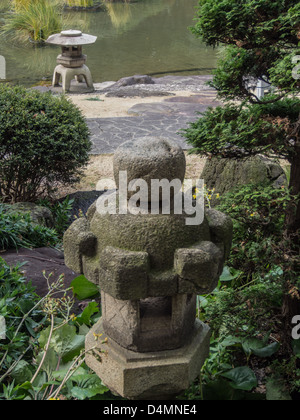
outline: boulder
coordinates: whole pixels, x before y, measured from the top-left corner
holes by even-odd
[[[153,84],[155,83],[151,76],[145,75],[133,75],[135,76],[126,77],[122,78],[113,85],[113,88],[123,87],[128,86],[130,86],[138,84]]]
[[[39,296],[42,297],[46,296],[49,290],[47,278],[48,276],[50,285],[58,280],[59,276],[64,275],[64,284],[66,288],[70,287],[72,280],[79,275],[65,266],[63,252],[51,248],[43,247],[41,248],[30,249],[20,248],[17,250],[9,250],[1,253],[1,256],[12,268],[18,264],[22,264],[22,272],[27,281],[30,281]]]
[[[244,159],[225,159],[213,158],[207,161],[202,173],[201,176],[209,190],[215,188],[216,193],[222,195],[230,191],[236,187],[248,184],[260,184],[264,183],[278,187],[286,184],[287,180],[283,169],[276,161],[262,156],[256,156]]]
[[[49,285],[55,284],[62,275],[63,279],[63,289],[68,289],[67,294],[70,298],[73,298],[73,293],[71,287],[71,283],[79,274],[70,269],[65,265],[63,252],[51,248],[43,247],[41,248],[29,249],[21,248],[17,250],[11,250],[1,253],[1,258],[3,258],[9,266],[14,267],[19,264],[22,264],[22,273],[27,282],[30,282],[35,289],[36,294],[42,298],[48,294],[49,290]],[[81,313],[84,308],[84,305],[88,305],[88,300],[82,301],[75,300],[72,310],[75,314]],[[62,291],[57,291],[56,298],[61,298],[65,296],[64,290]],[[100,298],[95,298],[96,302],[100,304]]]
[[[10,205],[5,205],[6,212],[10,213],[14,213],[29,214],[33,223],[36,224],[51,228],[54,227],[54,221],[53,216],[51,212],[48,208],[29,202],[20,202]]]
[[[119,89],[115,89],[107,93],[105,96],[108,97],[128,98],[139,97],[143,98],[148,97],[152,97],[173,96],[176,94],[169,92],[151,90],[147,90],[130,86],[126,86]]]

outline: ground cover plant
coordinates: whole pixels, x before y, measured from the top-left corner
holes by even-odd
[[[72,289],[65,289],[63,276],[50,283],[51,276],[45,277],[48,282],[48,293],[42,298],[37,296],[29,280],[24,278],[21,272],[21,266],[10,267],[0,257],[0,322],[1,327],[0,334],[0,400],[36,400],[75,399],[79,400],[90,399],[110,399],[114,398],[95,373],[91,371],[84,363],[85,355],[84,345],[86,333],[100,315],[99,308],[96,302],[91,301],[84,310],[76,315],[72,313],[74,300]],[[75,279],[74,292],[78,289],[82,292],[85,288],[81,281]],[[105,337],[95,337],[95,345],[98,339],[105,342]]]
[[[50,246],[55,247],[59,241],[58,235],[56,230],[44,226],[38,225],[33,223],[29,214],[24,214],[8,212],[4,206],[0,204],[0,250],[17,249],[22,247],[27,248],[37,248],[45,246]]]

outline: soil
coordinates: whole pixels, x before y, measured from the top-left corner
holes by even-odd
[[[101,93],[84,94],[75,94],[69,95],[69,99],[80,109],[86,118],[97,118],[126,117],[130,116],[127,111],[136,104],[164,102],[167,96],[182,97],[190,97],[194,96],[194,93],[187,91],[167,92],[159,91],[152,91],[148,92],[147,96],[143,96],[136,94],[141,91],[141,89],[133,91],[135,92],[134,97],[132,94],[133,88],[127,90],[124,88],[117,91],[113,91],[115,95],[119,94],[122,96],[107,96],[109,92]]]

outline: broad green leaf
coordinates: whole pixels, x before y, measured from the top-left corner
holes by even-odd
[[[79,355],[81,350],[84,349],[85,345],[85,336],[81,335],[76,335],[66,348],[64,350],[63,357],[63,361],[64,363],[68,362],[72,360],[77,356]]]
[[[253,349],[253,354],[257,355],[256,356],[264,358],[265,357],[271,357],[279,350],[280,344],[275,342],[269,345],[259,349]]]
[[[257,386],[257,379],[253,371],[249,368],[245,366],[246,367],[239,367],[231,370],[220,375],[230,380],[232,382],[229,382],[231,387],[235,389],[241,390],[250,391]]]
[[[77,317],[76,321],[80,323],[80,324],[84,324],[89,326],[91,323],[91,319],[92,315],[99,312],[98,304],[95,302],[90,302],[86,308],[84,310],[81,315],[77,316]]]
[[[54,372],[53,373],[53,378],[54,378],[59,381],[62,381],[65,377],[69,371],[70,368],[72,364],[72,362],[67,362],[69,363],[63,364],[61,365],[59,370]],[[81,376],[86,374],[86,370],[84,368],[80,367],[76,370],[76,372],[71,376],[71,380],[74,381],[74,377],[78,376],[77,375]]]
[[[71,393],[73,397],[78,399],[79,400],[83,400],[88,399],[98,394],[97,390],[95,391],[88,389],[84,389],[77,387],[73,387],[71,391]]]
[[[252,337],[248,338],[247,338],[242,341],[242,346],[244,351],[247,356],[251,355],[253,352],[253,350],[256,350],[261,348],[265,345],[259,339]]]
[[[78,386],[74,387],[71,391],[72,397],[80,399],[78,400],[83,400],[87,398],[91,398],[99,394],[103,394],[108,391],[107,387],[103,385],[99,377],[94,374],[90,375],[90,374],[80,376],[78,375],[72,379],[78,378]]]
[[[268,345],[265,345],[265,340],[261,340],[254,338],[249,338],[244,340],[243,339],[242,345],[243,349],[249,357],[252,353],[253,354],[259,357],[270,357],[275,354],[278,350],[280,346],[280,344],[275,342]]]
[[[34,321],[32,318],[28,317],[25,321],[25,324],[27,329],[32,336],[35,337],[37,336],[37,332],[36,332],[38,328],[41,324]]]
[[[30,364],[23,360],[20,360],[16,366],[13,370],[10,375],[13,380],[14,380],[16,385],[25,383],[30,381],[33,375],[32,371],[30,368]]]
[[[48,377],[49,378],[55,370],[57,366],[58,362],[58,358],[53,348],[50,347],[47,352],[41,368],[41,370],[47,373]],[[37,364],[40,365],[41,362],[45,352],[44,351],[40,353],[39,353],[36,359]]]
[[[232,268],[225,266],[223,270],[223,272],[220,278],[220,281],[223,282],[229,282],[237,278],[241,275],[241,272]]]
[[[78,334],[81,335],[85,336],[89,333],[90,329],[87,325],[83,324],[84,325],[80,325],[79,328]]]
[[[76,327],[73,325],[65,324],[53,332],[50,342],[50,346],[59,356],[63,358],[64,362],[71,360],[74,356],[78,355],[80,351],[84,346],[85,337],[80,335],[76,335]],[[42,331],[39,338],[40,347],[44,348],[48,340],[49,335],[50,331],[50,327],[46,328],[48,329]]]
[[[23,298],[18,301],[18,305],[23,314],[25,314],[29,312],[32,308],[34,305],[32,301],[24,298]]]
[[[62,356],[65,350],[69,345],[72,341],[76,334],[76,327],[66,324],[53,331],[50,342],[50,347],[54,349],[58,355]],[[48,328],[42,331],[39,338],[39,344],[43,349],[47,344],[50,332],[50,326]]]
[[[74,296],[81,300],[94,297],[98,295],[99,295],[99,290],[98,286],[88,280],[87,280],[85,276],[82,275],[77,277],[72,281],[71,286],[72,287]]]
[[[229,347],[234,346],[238,344],[240,345],[242,340],[241,338],[232,336],[229,336],[221,342],[221,345],[225,347]]]
[[[32,400],[34,395],[34,388],[32,384],[28,381],[27,381],[22,384],[16,386],[14,389],[15,392],[14,397],[15,400]],[[3,388],[5,388],[5,386],[3,383]]]
[[[204,399],[207,400],[231,400],[235,399],[234,396],[236,391],[230,387],[228,386],[228,382],[222,378],[218,378],[217,380],[209,382],[209,383],[204,385],[203,389]]]
[[[26,382],[25,382],[17,388],[21,389],[28,390],[33,390],[33,385],[28,381]]]

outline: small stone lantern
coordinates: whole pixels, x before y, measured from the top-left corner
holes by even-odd
[[[59,34],[55,34],[49,37],[46,42],[50,44],[60,45],[62,49],[62,53],[57,58],[57,65],[54,71],[52,87],[59,87],[60,77],[62,80],[62,86],[63,92],[70,91],[71,81],[75,78],[79,83],[86,82],[87,88],[85,92],[94,90],[91,73],[87,66],[85,65],[87,56],[82,53],[82,46],[85,45],[94,43],[98,37],[86,34],[84,34],[78,30],[66,30],[68,31],[63,31]]]
[[[170,214],[125,214],[120,211],[110,214],[100,214],[95,203],[88,209],[87,219],[79,218],[69,227],[64,236],[65,263],[75,272],[84,274],[88,279],[100,285],[102,305],[102,317],[86,336],[86,363],[114,393],[129,399],[171,399],[185,390],[198,375],[203,364],[209,353],[210,331],[208,326],[196,319],[196,295],[210,293],[215,289],[231,247],[233,225],[231,219],[224,214],[212,209],[206,211],[203,223],[195,226],[185,225],[186,214],[175,214],[173,209]],[[178,179],[183,183],[186,166],[184,151],[169,139],[147,137],[125,143],[118,148],[114,156],[114,171],[116,183],[120,171],[127,170],[129,180],[141,178],[151,187],[151,179]],[[97,341],[100,336],[107,337],[107,342]],[[110,193],[120,199],[120,191]]]

